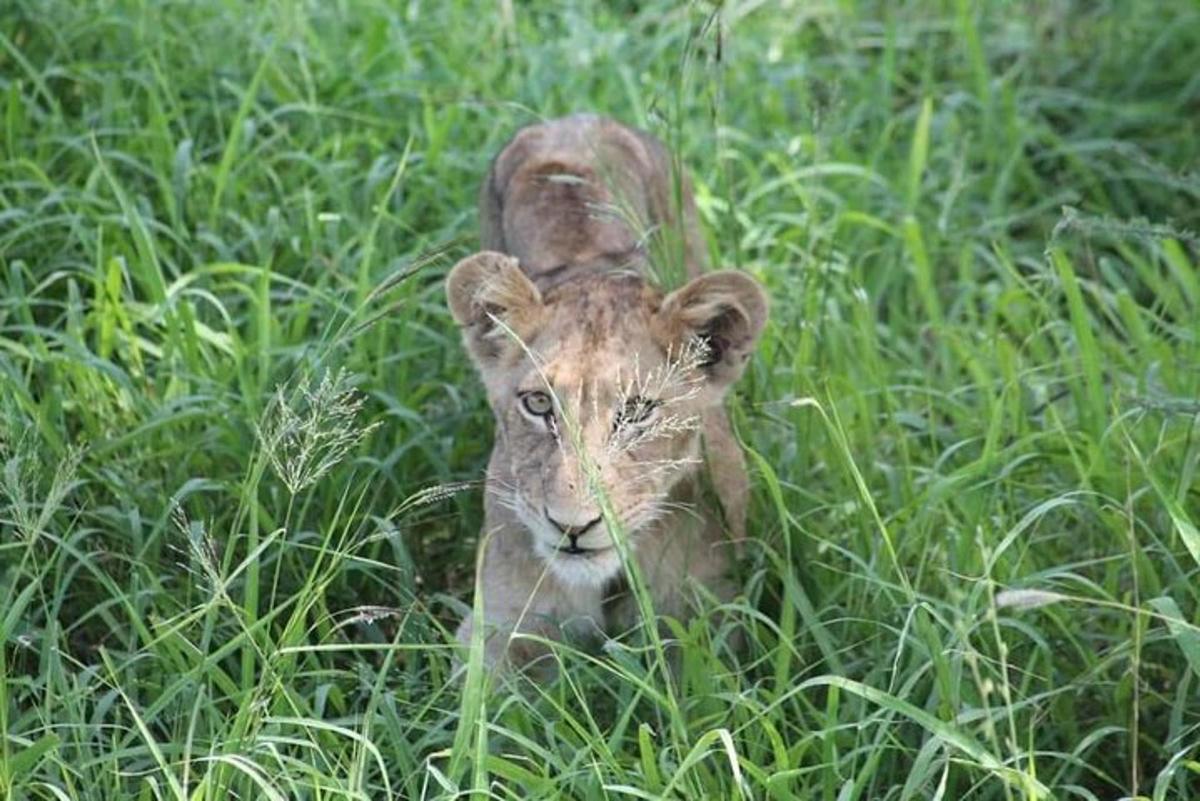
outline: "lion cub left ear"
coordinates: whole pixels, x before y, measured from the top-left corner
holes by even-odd
[[[484,251],[461,260],[448,274],[446,284],[448,304],[455,321],[463,330],[464,340],[472,356],[480,367],[487,367],[499,361],[520,346],[512,338],[525,339],[532,335],[540,319],[543,306],[540,292],[521,270],[516,258],[490,251]]]
[[[713,381],[720,385],[730,384],[739,378],[768,318],[768,298],[762,286],[745,272],[727,270],[704,274],[667,296],[659,313],[667,325],[669,339],[675,343],[697,337],[708,351],[702,365]]]

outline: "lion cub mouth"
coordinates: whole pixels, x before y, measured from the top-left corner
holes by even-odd
[[[590,556],[610,550],[612,546],[597,548],[592,548],[580,547],[576,545],[560,546],[555,549],[562,554],[572,556]]]

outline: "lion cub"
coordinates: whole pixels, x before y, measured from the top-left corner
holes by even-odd
[[[479,585],[485,620],[464,619],[457,639],[469,643],[473,626],[487,625],[486,658],[491,665],[524,665],[547,651],[537,638],[559,639],[567,630],[620,632],[637,622],[637,608],[626,586],[622,550],[635,560],[659,612],[682,618],[689,613],[697,581],[722,600],[734,595],[727,574],[743,537],[748,480],[723,404],[725,392],[740,375],[768,317],[767,297],[757,281],[740,271],[703,272],[707,262],[689,186],[673,180],[669,155],[658,139],[603,117],[578,115],[523,128],[495,158],[479,196],[483,251],[458,262],[447,278],[448,304],[486,388],[496,421],[496,441],[488,469]],[[646,235],[676,237],[690,281],[668,295],[653,284]]]

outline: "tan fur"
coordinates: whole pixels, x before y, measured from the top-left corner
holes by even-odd
[[[722,403],[726,390],[739,377],[768,317],[766,296],[753,278],[736,271],[705,272],[706,260],[688,183],[682,178],[682,210],[674,213],[671,164],[663,145],[649,135],[596,116],[578,115],[522,129],[496,158],[480,195],[483,251],[459,262],[446,280],[449,305],[486,387],[496,421],[496,442],[489,465],[478,586],[483,596],[488,662],[524,665],[544,652],[535,638],[510,636],[515,632],[557,639],[570,630],[617,633],[637,622],[612,534],[600,519],[603,498],[661,613],[685,618],[697,584],[725,600],[734,592],[727,576],[744,524],[748,484],[744,463]],[[675,234],[690,281],[667,296],[648,281],[647,237]],[[548,417],[530,412],[527,393],[544,393],[554,400]],[[633,423],[641,398],[659,404],[639,423]],[[469,615],[457,632],[468,643],[475,622]],[[716,496],[715,503],[701,491],[705,471]],[[572,534],[582,554],[567,554]]]

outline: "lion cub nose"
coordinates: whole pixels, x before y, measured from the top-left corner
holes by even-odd
[[[549,522],[563,534],[574,540],[585,533],[601,521],[602,517],[598,516],[591,520],[580,524],[570,524],[561,522],[553,517],[547,510],[546,515]]]

